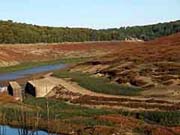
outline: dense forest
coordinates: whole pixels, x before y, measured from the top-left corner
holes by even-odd
[[[143,40],[150,40],[163,36],[169,35],[175,33],[180,32],[180,20],[172,22],[155,24],[153,25],[142,26],[124,27],[112,29],[103,29],[99,30],[83,28],[54,27],[40,26],[22,23],[17,23],[10,20],[8,21],[0,21],[0,43],[48,43],[69,42],[73,42],[94,41],[103,41],[120,40],[131,39],[133,38]]]

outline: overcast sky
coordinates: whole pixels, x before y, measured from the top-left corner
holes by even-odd
[[[176,20],[180,20],[180,0],[0,0],[0,20],[13,20],[18,22],[22,22],[35,24],[39,25],[58,26],[81,27],[98,28],[96,29],[103,28],[108,28],[125,26],[140,25],[150,24],[159,22],[163,22]]]

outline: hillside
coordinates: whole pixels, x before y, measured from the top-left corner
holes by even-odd
[[[121,48],[118,49],[111,54],[98,58],[95,60],[87,62],[83,64],[79,64],[70,71],[80,71],[87,72],[93,74],[97,76],[103,76],[108,78],[111,80],[116,82],[120,84],[124,84],[130,86],[134,86],[142,88],[147,90],[143,93],[147,96],[157,96],[164,97],[169,96],[175,98],[179,98],[180,92],[180,37],[180,33],[179,33],[165,37],[157,39],[156,40],[142,43],[119,43],[119,47],[121,44]]]
[[[67,28],[59,27],[54,27],[40,26],[22,23],[18,23],[11,21],[0,21],[0,43],[50,43],[69,42],[73,42],[94,41],[102,41],[123,40],[129,40],[133,39],[138,40],[150,40],[155,39],[159,37],[165,36],[179,32],[180,32],[180,21],[169,22],[165,23],[161,23],[152,25],[142,26],[125,27],[110,29],[101,29],[99,30],[83,28],[71,28],[65,27]]]
[[[8,45],[4,44],[0,45],[0,67],[4,67],[16,65],[23,63],[39,62],[46,61],[52,61],[57,60],[64,59],[72,61],[72,60],[95,57],[100,56],[111,53],[113,51],[120,47],[118,42],[94,42],[90,43],[69,43],[49,44],[14,44]]]

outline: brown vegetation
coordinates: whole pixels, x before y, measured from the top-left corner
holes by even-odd
[[[5,66],[16,65],[23,62],[38,61],[44,61],[57,59],[74,58],[90,57],[99,56],[109,53],[118,48],[119,48],[119,42],[92,42],[88,43],[74,43],[54,44],[33,44],[25,45],[27,44],[17,45],[19,44],[11,45],[0,45],[0,67]]]
[[[70,71],[81,71],[99,75],[100,76],[104,76],[120,84],[124,84],[134,86],[140,87],[144,89],[150,90],[154,90],[154,96],[158,96],[171,97],[178,99],[180,94],[178,91],[180,90],[180,50],[180,33],[177,34],[147,42],[143,43],[119,43],[119,47],[122,44],[121,48],[117,48],[114,52],[110,54],[92,61],[87,62],[83,64],[79,64]],[[172,91],[167,93],[162,93],[164,89],[168,89]],[[155,89],[162,91],[156,95]],[[147,96],[151,96],[153,95],[146,92],[145,95]]]

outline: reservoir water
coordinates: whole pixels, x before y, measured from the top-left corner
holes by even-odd
[[[55,64],[57,65],[52,65],[42,66],[36,67],[29,69],[21,70],[9,73],[4,73],[0,74],[0,81],[8,81],[22,78],[26,77],[26,76],[39,73],[51,71],[64,68],[65,67],[67,66],[64,64]]]

